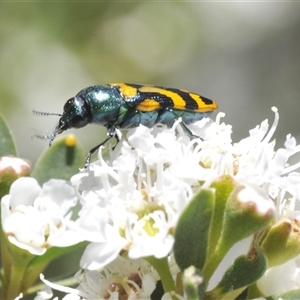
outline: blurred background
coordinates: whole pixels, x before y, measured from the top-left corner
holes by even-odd
[[[286,2],[219,3],[211,2],[147,2],[143,1],[127,2],[24,2],[0,2],[0,111],[6,118],[14,134],[20,156],[30,160],[33,164],[48,146],[48,142],[30,138],[32,134],[38,132],[53,132],[59,117],[48,117],[34,116],[31,110],[62,113],[64,102],[87,86],[116,82],[141,83],[180,88],[199,93],[218,102],[219,110],[226,113],[225,122],[233,125],[233,142],[249,135],[248,131],[268,118],[271,125],[275,116],[270,107],[275,106],[279,109],[280,117],[279,127],[276,133],[277,147],[282,147],[286,134],[291,133],[300,141],[300,3]],[[75,131],[86,152],[105,138],[107,129],[98,126],[89,126]],[[72,266],[71,275],[78,269],[79,255],[60,262],[59,271],[54,263],[52,272],[61,272],[62,265]]]
[[[183,2],[118,2],[44,2],[0,3],[0,110],[5,116],[14,134],[20,156],[35,162],[44,149],[48,148],[48,142],[30,138],[34,132],[52,132],[59,118],[34,116],[32,110],[62,113],[65,101],[87,86],[115,82],[142,83],[186,89],[218,101],[219,111],[226,112],[225,122],[233,125],[233,142],[249,135],[248,131],[267,118],[272,123],[274,115],[270,107],[275,106],[279,109],[280,121],[276,136],[277,146],[281,147],[286,135],[290,133],[300,140],[300,108],[300,3],[284,2],[245,3]],[[106,134],[106,129],[99,126],[90,126],[75,131],[86,152],[102,140]]]

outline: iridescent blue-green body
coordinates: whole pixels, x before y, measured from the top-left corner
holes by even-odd
[[[68,100],[64,106],[63,114],[59,114],[60,119],[53,134],[50,136],[50,146],[56,135],[61,133],[71,128],[80,128],[93,123],[105,126],[108,130],[108,138],[103,142],[90,150],[85,167],[89,164],[92,153],[114,136],[116,128],[134,128],[141,124],[150,128],[159,123],[164,124],[170,128],[178,118],[182,118],[182,125],[184,130],[190,135],[192,134],[185,125],[192,123],[210,115],[218,106],[215,102],[200,95],[183,90],[153,86],[133,84],[118,83],[116,84],[109,84],[92,86],[82,90],[74,97]]]

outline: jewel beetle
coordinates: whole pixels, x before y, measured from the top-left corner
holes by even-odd
[[[88,87],[80,91],[76,96],[71,98],[65,103],[62,114],[34,111],[35,114],[42,115],[53,115],[60,116],[59,121],[53,133],[46,135],[37,134],[33,136],[43,139],[50,139],[49,147],[57,135],[71,128],[80,128],[90,124],[98,124],[107,127],[107,138],[89,151],[85,164],[85,169],[89,164],[91,159],[91,155],[101,146],[108,142],[112,137],[116,137],[116,129],[134,128],[141,124],[149,128],[159,123],[164,124],[168,127],[171,127],[177,119],[181,118],[182,122],[180,123],[183,129],[189,136],[194,136],[186,125],[190,124],[210,115],[218,106],[216,102],[197,94],[179,89],[137,84],[117,83],[112,84],[98,85]]]

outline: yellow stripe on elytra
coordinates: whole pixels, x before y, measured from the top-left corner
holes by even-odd
[[[151,99],[144,99],[143,101],[136,106],[136,109],[143,112],[148,112],[153,111],[157,109],[161,106],[159,102],[155,100]]]
[[[124,97],[135,97],[137,94],[138,93],[137,88],[121,83],[115,83],[110,85],[117,86],[118,86],[121,93]]]
[[[203,112],[210,111],[217,109],[218,107],[217,103],[213,101],[212,102],[211,104],[208,104],[203,101],[200,95],[192,93],[189,93],[190,97],[197,103],[198,107],[195,111]]]
[[[174,108],[179,109],[185,109],[186,101],[179,95],[177,93],[153,86],[143,86],[139,88],[140,93],[141,92],[150,93],[156,93],[164,95],[170,98],[173,102]]]

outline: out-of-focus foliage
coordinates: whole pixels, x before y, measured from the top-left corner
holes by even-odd
[[[291,132],[297,137],[299,125],[299,108],[300,43],[299,38],[300,24],[300,4],[288,2],[276,3],[206,3],[184,2],[109,2],[46,2],[0,3],[0,109],[10,123],[22,156],[34,162],[47,145],[47,141],[31,140],[30,135],[36,131],[51,132],[58,121],[56,117],[37,117],[32,115],[31,109],[61,113],[65,101],[86,86],[120,81],[170,86],[194,91],[217,101],[230,122],[241,130],[235,138],[245,136],[247,129],[268,116],[271,106],[277,106],[286,128],[281,128],[281,132]],[[76,132],[86,152],[103,138],[106,130],[94,125]]]

